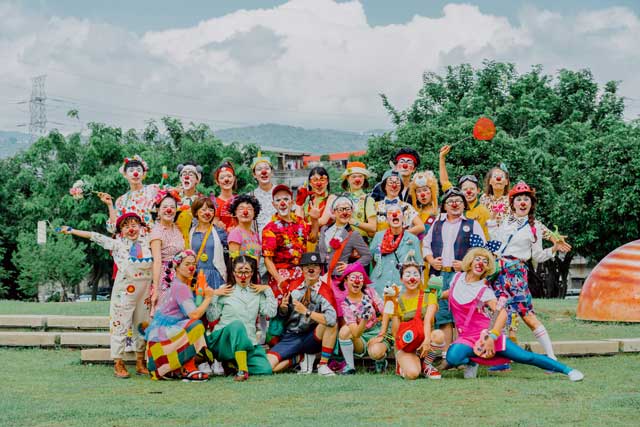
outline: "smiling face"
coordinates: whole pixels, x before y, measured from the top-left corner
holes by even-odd
[[[464,203],[463,199],[459,196],[451,196],[444,203],[445,207],[445,211],[449,216],[454,218],[459,217],[463,214],[464,210]]]
[[[522,194],[516,196],[513,201],[513,206],[514,212],[516,216],[523,217],[528,215],[531,208],[532,204],[531,198],[526,194]]]
[[[125,176],[130,186],[137,186],[141,184],[145,176],[144,168],[141,165],[136,164],[125,167]]]
[[[309,264],[311,265],[306,265],[302,267],[302,270],[307,281],[314,283],[318,280],[320,276],[321,270],[320,266],[316,264]]]
[[[266,162],[260,162],[256,164],[256,165],[253,171],[253,177],[257,180],[259,184],[267,184],[270,182],[273,172],[271,166]]]
[[[426,205],[432,202],[432,195],[431,188],[428,186],[424,186],[416,188],[416,196],[418,200],[419,204]]]
[[[255,211],[253,206],[251,203],[247,203],[243,202],[238,205],[235,211],[235,215],[240,223],[251,223],[254,219],[255,215]]]
[[[472,203],[476,200],[480,190],[479,189],[478,185],[470,181],[464,181],[460,188],[464,195],[464,196],[468,203]]]
[[[357,295],[361,292],[364,286],[364,275],[359,272],[352,272],[345,278],[345,282],[348,290],[351,294]]]
[[[420,284],[421,275],[419,269],[414,266],[408,266],[403,269],[401,280],[405,287],[409,290],[414,290],[418,288]]]
[[[335,205],[333,209],[334,214],[337,222],[342,225],[348,223],[352,216],[353,212],[353,205],[347,200],[341,198]]]
[[[121,235],[130,240],[137,240],[140,234],[141,228],[140,222],[134,218],[128,218],[121,224]]]
[[[404,177],[412,176],[411,175],[415,169],[415,161],[408,157],[402,157],[397,160],[396,167],[397,172]]]
[[[363,174],[357,173],[353,173],[347,177],[348,184],[351,191],[356,191],[361,190],[363,186],[365,181],[365,177]]]
[[[187,191],[193,189],[199,182],[198,176],[195,172],[188,170],[183,170],[180,174],[180,178],[181,184],[183,189]]]
[[[219,187],[223,190],[233,190],[235,182],[235,175],[227,167],[219,173],[216,181]]]
[[[386,179],[385,186],[385,193],[388,199],[392,199],[396,198],[400,194],[401,188],[401,181],[400,177],[392,175]]]
[[[246,285],[250,284],[253,272],[252,266],[248,263],[239,263],[235,265],[233,272],[236,283],[242,286],[246,286]]]
[[[309,181],[312,190],[318,195],[322,195],[326,192],[328,184],[328,177],[323,175],[318,174],[314,174]]]
[[[505,172],[498,168],[494,168],[491,173],[491,176],[489,182],[493,189],[503,190],[509,185],[509,181]]]
[[[273,197],[273,205],[277,212],[281,217],[286,217],[290,214],[291,210],[292,202],[292,196],[286,191],[282,190],[275,193]]]
[[[159,213],[159,219],[166,221],[173,222],[176,215],[177,211],[176,201],[171,197],[167,197],[162,200],[158,209]]]
[[[487,257],[483,256],[476,256],[472,259],[471,268],[472,272],[477,275],[482,277],[489,265],[489,260]]]
[[[199,223],[207,224],[211,223],[215,216],[215,209],[211,207],[204,203],[196,213],[196,217],[197,217]]]
[[[176,268],[176,272],[181,276],[187,278],[193,276],[196,268],[197,263],[194,256],[190,255],[183,259],[182,263],[179,264]]]

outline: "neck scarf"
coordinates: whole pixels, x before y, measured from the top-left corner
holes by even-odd
[[[385,232],[380,246],[381,254],[386,255],[396,251],[399,245],[402,240],[404,233],[403,229],[398,236],[394,236],[390,228],[388,228]]]

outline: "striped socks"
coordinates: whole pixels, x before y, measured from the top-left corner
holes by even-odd
[[[333,352],[333,348],[329,347],[322,346],[321,354],[321,358],[319,364],[322,365],[328,364],[329,359],[331,356]]]

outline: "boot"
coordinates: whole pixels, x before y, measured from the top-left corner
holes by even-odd
[[[149,372],[146,366],[146,362],[144,358],[144,352],[140,352],[142,353],[137,353],[136,366],[136,374],[139,375],[149,375]]]
[[[114,375],[115,377],[124,379],[125,378],[130,378],[130,375],[127,370],[125,364],[122,359],[115,359],[114,362],[115,362],[114,367]]]

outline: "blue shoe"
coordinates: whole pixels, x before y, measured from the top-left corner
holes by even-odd
[[[504,364],[492,366],[489,368],[488,369],[489,372],[509,372],[511,371],[511,367],[510,363],[505,363],[507,364]]]
[[[356,372],[355,368],[349,367],[348,365],[344,367],[340,372],[341,375],[352,375],[356,374]]]

